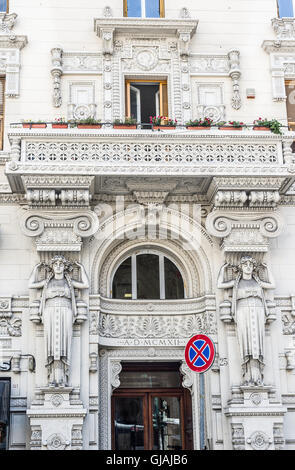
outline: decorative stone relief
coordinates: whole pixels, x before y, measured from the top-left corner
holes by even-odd
[[[20,337],[22,334],[22,322],[21,318],[17,317],[18,316],[13,315],[11,305],[12,301],[10,297],[0,297],[0,337],[8,337],[6,336],[14,337]]]
[[[278,236],[282,230],[283,224],[281,217],[276,212],[263,212],[263,214],[247,213],[248,212],[231,213],[220,210],[215,210],[209,214],[206,220],[206,226],[209,233],[219,238],[223,238],[223,248],[225,252],[264,252],[268,251],[268,238],[273,238]]]
[[[99,332],[100,337],[105,338],[135,338],[139,339],[152,338],[190,338],[192,330],[201,333],[216,333],[215,319],[213,312],[206,312],[202,314],[192,315],[186,315],[172,316],[170,319],[165,316],[146,316],[142,315],[138,316],[118,315],[110,315],[101,313],[100,317]]]
[[[273,439],[275,450],[283,450],[285,445],[285,440],[284,435],[283,424],[281,423],[274,423],[273,428]]]
[[[62,105],[61,84],[61,78],[63,70],[62,67],[62,53],[63,53],[62,49],[58,48],[54,48],[51,50],[52,60],[52,66],[51,73],[53,80],[53,106],[55,107],[59,107]]]
[[[37,251],[41,251],[45,252],[56,251],[62,252],[67,251],[81,251],[83,237],[89,237],[98,231],[98,220],[95,214],[86,210],[82,212],[74,212],[70,213],[66,212],[53,213],[31,212],[25,214],[21,220],[21,226],[23,233],[27,236],[36,238]]]
[[[227,263],[221,268],[218,279],[218,289],[233,289],[232,294],[232,316],[236,324],[238,340],[240,351],[240,358],[242,369],[244,385],[252,384],[257,385],[263,384],[263,372],[265,360],[265,322],[269,314],[264,291],[266,289],[275,289],[275,284],[272,274],[264,263],[263,266],[268,272],[268,277],[269,281],[264,281],[259,278],[257,270],[258,266],[257,261],[248,255],[241,258],[239,265],[235,267],[238,274],[235,280],[225,281],[225,271],[228,267]],[[268,320],[273,320],[273,318],[268,318]]]
[[[41,450],[42,444],[42,434],[41,427],[39,426],[31,426],[31,431],[30,446],[31,450]]]
[[[113,15],[111,7],[108,6],[104,7],[103,14],[103,15],[105,18],[109,18],[113,17]]]
[[[273,99],[276,101],[286,101],[285,79],[294,79],[295,73],[295,56],[294,49],[295,45],[294,24],[294,18],[274,18],[272,21],[272,25],[277,36],[276,40],[265,40],[262,45],[263,49],[270,55],[270,63],[272,79]]]
[[[295,334],[295,296],[291,296],[289,299],[289,297],[283,298],[277,298],[276,300],[276,304],[278,308],[281,312],[282,324],[282,330],[284,335],[291,335]]]
[[[88,279],[84,267],[79,263],[75,262],[81,271],[81,281],[77,281],[71,278],[69,273],[73,270],[73,265],[62,256],[55,256],[47,266],[48,274],[45,280],[42,281],[38,280],[38,271],[42,264],[36,265],[29,280],[29,289],[42,289],[39,311],[40,320],[44,326],[44,330],[47,359],[46,368],[47,366],[49,385],[56,387],[67,385],[69,380],[69,369],[71,356],[72,340],[72,324],[77,320],[80,322],[86,319],[79,318],[79,314],[75,294],[75,290],[87,289],[89,285]],[[60,397],[55,394],[55,398],[57,401]],[[55,402],[53,406],[58,406]]]
[[[64,436],[61,434],[56,434],[58,433],[54,434],[48,437],[48,439],[42,444],[47,447],[48,450],[57,450],[59,451],[67,449],[65,448],[70,445],[70,442],[66,440]]]
[[[89,354],[90,362],[89,370],[92,374],[93,373],[97,372],[98,368],[98,363],[97,365],[98,358],[98,354],[96,352],[92,352]]]
[[[231,424],[232,432],[232,440],[233,450],[245,450],[245,437],[243,424],[239,423],[233,423]]]
[[[189,389],[192,394],[194,380],[193,379],[193,374],[191,370],[183,360],[180,367],[180,371],[182,375],[182,386],[185,388]]]
[[[122,365],[120,361],[111,361],[111,373],[110,382],[113,390],[119,387],[120,385],[120,381],[119,377],[120,373],[122,370]]]
[[[295,368],[295,351],[293,350],[289,350],[285,352],[286,362],[286,370],[292,370],[292,372]]]
[[[93,75],[102,74],[102,70],[103,62],[102,54],[98,52],[94,52],[90,51],[81,53],[82,52],[67,51],[63,51],[62,56],[62,71],[63,75],[68,75],[76,74],[83,75]]]
[[[295,39],[295,25],[294,18],[290,17],[286,17],[284,18],[274,18],[271,20],[273,29],[278,39]]]
[[[1,11],[0,16],[0,34],[9,34],[9,38],[12,42],[15,38],[15,34],[12,31],[13,28],[16,22],[16,20],[18,15],[14,13],[9,14]]]
[[[267,450],[272,442],[272,439],[265,433],[261,431],[256,431],[248,438],[247,439],[247,443],[255,450]]]
[[[0,33],[0,73],[5,74],[6,78],[5,89],[5,96],[7,97],[14,98],[19,96],[20,86],[20,71],[21,65],[20,58],[20,51],[27,43],[27,38],[23,37],[17,41],[13,41],[9,45],[4,42],[3,38]]]
[[[240,109],[242,105],[240,93],[240,88],[239,81],[241,76],[240,65],[240,52],[237,50],[231,50],[228,54],[229,61],[230,67],[229,74],[232,80],[233,86],[233,88],[232,107],[236,110]]]
[[[59,168],[58,164],[68,164],[68,169],[74,168],[76,174],[79,169],[79,165],[87,163],[87,168],[95,168],[99,167],[103,174],[126,173],[127,169],[130,176],[130,165],[140,167],[138,174],[145,172],[144,167],[150,168],[151,165],[156,165],[159,172],[163,164],[166,172],[173,166],[179,174],[179,165],[183,163],[191,171],[195,168],[216,165],[228,176],[232,168],[239,174],[235,164],[242,168],[245,175],[245,166],[248,168],[257,165],[261,173],[261,167],[267,167],[273,171],[280,165],[281,142],[276,139],[272,142],[265,140],[258,142],[253,140],[251,144],[240,136],[238,143],[235,138],[229,145],[221,135],[220,140],[208,143],[208,136],[202,135],[196,140],[192,137],[177,135],[177,143],[174,137],[168,136],[163,136],[155,142],[154,137],[148,135],[143,143],[132,140],[126,141],[127,138],[117,139],[115,143],[110,142],[105,135],[95,136],[95,143],[92,135],[87,142],[77,142],[70,138],[61,140],[57,138],[53,142],[48,137],[31,140],[25,139],[22,157],[29,171],[36,167],[36,163],[49,163]],[[20,154],[17,139],[14,146],[15,162]],[[16,170],[22,166],[18,165],[8,169]],[[112,165],[112,173],[105,170]],[[115,100],[112,107],[118,106]],[[33,163],[32,167],[27,163]]]
[[[72,427],[71,440],[71,449],[74,450],[82,450],[83,448],[83,440],[82,429],[82,425],[75,425]]]

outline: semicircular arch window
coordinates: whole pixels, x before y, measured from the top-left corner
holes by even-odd
[[[176,265],[168,258],[162,254],[150,253],[136,253],[126,258],[119,266],[115,272],[112,284],[112,297],[116,299],[134,300],[157,299],[165,300],[182,299],[185,297],[184,284],[182,276]]]

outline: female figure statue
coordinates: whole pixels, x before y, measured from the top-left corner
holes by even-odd
[[[37,275],[38,269],[45,263],[40,263],[36,265],[31,275],[29,282],[29,288],[36,289],[42,289],[40,305],[40,318],[44,325],[45,347],[47,362],[49,385],[54,386],[64,386],[68,384],[69,367],[71,358],[72,326],[76,319],[77,315],[75,293],[74,289],[85,289],[89,287],[87,275],[84,268],[80,263],[74,262],[81,269],[81,282],[73,280],[68,273],[73,269],[73,265],[62,256],[58,255],[51,259],[50,265],[45,265],[49,272],[46,279],[41,281],[37,281]]]
[[[224,281],[224,275],[225,269],[229,266],[227,262],[221,269],[218,278],[218,288],[226,289],[233,288],[232,303],[232,315],[237,327],[237,333],[242,363],[242,367],[244,379],[244,384],[250,384],[259,385],[263,383],[263,374],[265,350],[264,342],[265,338],[265,322],[268,315],[268,310],[263,289],[274,289],[275,285],[271,272],[268,273],[269,282],[262,281],[257,274],[257,263],[255,259],[249,256],[243,256],[240,261],[237,278],[228,282]],[[268,271],[266,264],[261,265]]]

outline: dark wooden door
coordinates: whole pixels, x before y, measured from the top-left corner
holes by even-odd
[[[113,450],[189,450],[193,448],[192,430],[191,397],[187,390],[183,389],[146,389],[138,390],[134,389],[119,389],[115,391],[112,400],[112,428]]]

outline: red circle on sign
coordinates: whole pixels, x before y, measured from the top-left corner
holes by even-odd
[[[214,361],[215,355],[215,347],[213,341],[206,335],[199,334],[192,337],[188,342],[185,349],[185,357],[186,363],[191,370],[195,372],[199,372],[199,373],[207,371],[212,365]],[[204,341],[200,348],[194,343],[200,341]],[[202,362],[199,366],[194,363],[200,358]],[[193,358],[189,357],[192,350],[196,353]],[[209,349],[209,354],[202,354],[208,347]]]

